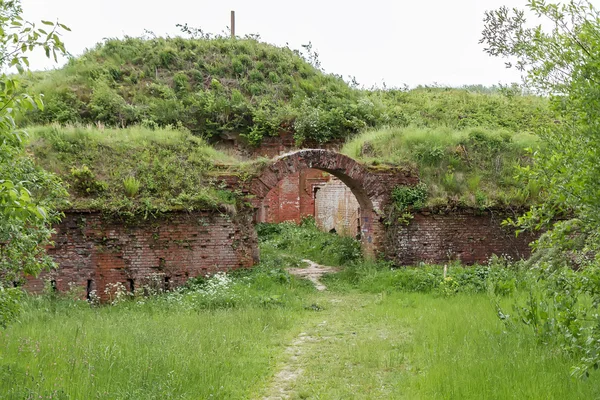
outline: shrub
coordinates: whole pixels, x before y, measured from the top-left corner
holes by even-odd
[[[73,167],[71,170],[71,176],[73,179],[73,187],[79,194],[84,196],[97,195],[105,192],[108,187],[107,183],[102,181],[97,180],[93,172],[85,165],[79,168]]]
[[[396,208],[400,211],[404,211],[409,209],[418,210],[424,206],[427,198],[427,186],[422,182],[414,186],[398,186],[393,189],[392,194],[392,199]]]

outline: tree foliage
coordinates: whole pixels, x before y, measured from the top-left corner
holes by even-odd
[[[523,175],[538,182],[547,191],[546,201],[538,207],[534,207],[516,222],[524,228],[551,227],[538,242],[532,265],[541,268],[553,281],[558,279],[561,284],[547,287],[533,297],[524,308],[530,310],[542,327],[554,327],[551,334],[562,339],[567,349],[581,355],[582,363],[575,371],[580,375],[588,374],[590,369],[600,367],[600,320],[597,315],[600,302],[600,282],[597,278],[600,267],[600,237],[598,233],[600,218],[600,97],[600,14],[589,1],[572,1],[565,4],[552,3],[541,0],[528,0],[529,10],[543,22],[537,26],[528,25],[525,11],[502,8],[486,13],[482,42],[487,45],[486,50],[490,55],[509,58],[507,65],[522,71],[527,85],[534,90],[549,96],[558,118],[554,125],[540,130],[539,135],[546,146],[534,154],[535,163],[531,167],[523,169]],[[569,269],[575,267],[585,270],[583,274],[570,274]],[[572,220],[555,222],[565,216],[573,216]]]
[[[552,126],[541,126],[538,133],[545,145],[544,150],[535,154],[535,166],[523,172],[541,183],[548,191],[548,202],[542,206],[534,209],[521,222],[528,227],[540,227],[549,222],[560,213],[574,213],[588,229],[595,230],[600,220],[600,165],[597,161],[600,155],[600,96],[600,15],[589,2],[573,2],[563,5],[536,0],[529,0],[529,8],[537,16],[549,20],[551,24],[528,27],[524,11],[503,8],[486,14],[486,26],[482,40],[487,46],[486,51],[491,55],[509,58],[508,67],[513,66],[522,71],[526,84],[532,89],[549,96],[558,118]]]
[[[0,325],[4,325],[15,315],[18,296],[16,290],[7,287],[19,281],[24,273],[35,274],[44,268],[53,264],[45,252],[45,246],[49,240],[51,232],[51,223],[58,218],[59,214],[54,208],[64,197],[64,190],[57,178],[37,167],[24,151],[22,140],[25,133],[17,129],[15,119],[28,111],[38,108],[43,108],[41,98],[29,96],[20,89],[20,76],[9,75],[9,68],[14,67],[20,74],[24,74],[29,64],[26,54],[36,48],[42,48],[47,56],[56,58],[57,54],[64,53],[64,47],[59,35],[59,30],[68,28],[60,24],[42,20],[41,28],[20,18],[22,10],[18,1],[6,1],[0,3],[0,65],[3,71],[0,77]]]

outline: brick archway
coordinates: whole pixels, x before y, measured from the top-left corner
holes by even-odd
[[[378,170],[368,167],[345,155],[332,151],[317,149],[305,149],[282,155],[276,158],[259,172],[258,176],[251,180],[249,187],[249,193],[255,196],[254,203],[257,208],[270,191],[284,178],[306,169],[318,169],[331,174],[343,182],[352,192],[356,198],[361,208],[361,240],[364,253],[369,257],[373,258],[382,248],[384,232],[383,217],[383,209],[390,199],[392,189],[398,185],[415,185],[418,180],[415,175],[404,169],[388,168]]]

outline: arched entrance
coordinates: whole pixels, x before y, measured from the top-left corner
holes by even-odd
[[[384,230],[382,209],[389,200],[392,188],[397,185],[411,185],[416,183],[416,177],[407,171],[388,168],[380,171],[375,171],[340,153],[319,149],[308,149],[297,151],[279,156],[261,170],[256,178],[252,179],[249,186],[249,193],[254,195],[253,203],[257,210],[267,194],[284,178],[306,169],[316,169],[324,171],[334,176],[344,183],[353,193],[360,206],[360,238],[364,253],[368,257],[375,257],[383,241]]]

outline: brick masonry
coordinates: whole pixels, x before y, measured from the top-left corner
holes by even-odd
[[[263,200],[268,197],[270,191],[278,186],[279,182],[310,169],[316,169],[333,175],[346,185],[353,194],[360,206],[360,238],[365,255],[369,257],[374,257],[380,249],[385,231],[383,223],[384,208],[390,201],[392,189],[396,186],[415,185],[418,181],[418,177],[411,170],[400,167],[388,167],[379,169],[361,164],[351,158],[337,152],[320,149],[307,149],[297,151],[280,156],[271,163],[263,167],[257,176],[244,184],[243,190],[253,197],[252,202],[258,214],[257,221],[264,219]],[[286,192],[293,198],[291,185]],[[238,188],[242,185],[227,181],[228,185],[234,184]]]
[[[45,281],[53,281],[57,291],[67,291],[72,284],[81,287],[85,291],[95,290],[101,298],[106,299],[105,290],[108,284],[122,283],[129,290],[156,280],[165,287],[173,287],[185,283],[189,278],[218,272],[250,267],[259,260],[256,233],[252,223],[252,214],[247,210],[234,216],[218,211],[174,212],[155,219],[139,220],[132,224],[108,220],[98,213],[69,212],[57,227],[54,239],[55,245],[47,251],[59,265],[59,269],[28,280],[25,286],[31,292],[38,293],[43,289]]]
[[[384,210],[390,201],[391,190],[396,186],[417,184],[419,178],[408,169],[367,167],[344,155],[328,150],[314,149],[297,151],[279,157],[264,167],[256,177],[244,182],[236,176],[224,176],[223,181],[227,186],[241,190],[248,195],[254,209],[248,208],[234,215],[219,211],[173,212],[156,219],[141,220],[131,223],[110,220],[95,212],[70,212],[56,228],[55,246],[48,250],[59,265],[59,269],[27,281],[26,288],[33,292],[41,292],[45,281],[53,281],[58,291],[67,291],[70,285],[80,286],[84,293],[95,290],[105,301],[109,295],[104,292],[110,284],[121,283],[129,290],[153,282],[168,287],[180,285],[192,277],[251,266],[258,261],[258,245],[253,220],[276,222],[288,220],[299,221],[304,215],[314,215],[326,231],[354,219],[356,206],[361,207],[356,223],[366,255],[380,254],[400,265],[413,265],[419,262],[443,263],[456,258],[466,264],[486,261],[493,254],[505,254],[517,258],[527,257],[530,252],[528,244],[535,238],[527,235],[515,237],[514,232],[500,225],[506,216],[500,212],[471,210],[425,211],[417,214],[409,224],[386,223]]]
[[[338,139],[325,143],[321,143],[311,140],[305,141],[300,148],[296,143],[293,132],[283,130],[276,136],[271,136],[263,137],[261,144],[258,146],[249,145],[239,134],[230,132],[221,136],[218,141],[213,145],[218,149],[236,153],[238,156],[245,157],[250,159],[260,157],[274,158],[283,154],[301,149],[324,149],[336,151],[340,149],[344,143],[344,139]]]
[[[513,229],[501,226],[501,222],[509,215],[503,212],[468,210],[456,210],[443,213],[429,212],[417,213],[408,225],[396,223],[387,228],[384,252],[387,257],[400,265],[414,265],[420,262],[445,263],[451,260],[459,260],[465,264],[483,263],[487,261],[492,254],[501,255],[507,255],[515,259],[527,258],[531,251],[529,245],[536,237],[530,234],[522,234],[517,237]]]
[[[360,207],[352,191],[340,180],[325,172],[315,169],[307,169],[285,177],[273,188],[269,192],[260,205],[257,221],[261,222],[278,223],[288,221],[299,223],[303,217],[313,216],[317,224],[325,231],[335,230],[338,234],[355,237],[360,232]]]

